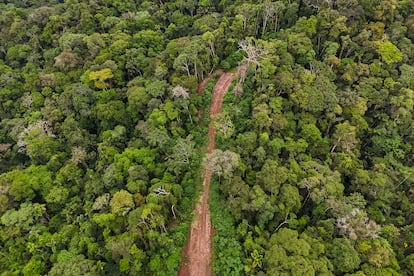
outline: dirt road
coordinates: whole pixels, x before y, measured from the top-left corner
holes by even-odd
[[[203,188],[203,192],[194,210],[194,216],[190,231],[190,235],[188,241],[183,250],[183,261],[180,269],[179,276],[208,276],[212,275],[212,227],[210,213],[208,206],[209,187],[211,178],[211,172],[207,167],[204,173]],[[208,134],[208,152],[210,153],[214,150],[215,140],[215,132],[213,120],[215,114],[219,113],[221,111],[223,96],[229,87],[235,74],[222,72],[222,73],[214,87],[210,109],[210,122]],[[201,94],[207,81],[200,83],[198,93]]]

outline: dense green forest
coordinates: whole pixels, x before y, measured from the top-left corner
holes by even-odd
[[[203,163],[210,163],[216,178],[212,186],[211,208],[214,228],[214,275],[356,275],[361,276],[414,275],[414,120],[414,0],[290,0],[274,1],[184,0],[166,1],[110,0],[3,0],[0,4],[0,274],[8,275],[177,275],[181,260],[181,249],[187,238],[192,209],[200,189]],[[236,71],[239,66],[239,72],[225,98],[223,112],[216,121],[218,149],[203,162],[208,122],[208,111],[214,76],[201,96],[197,95],[197,84],[216,70]]]

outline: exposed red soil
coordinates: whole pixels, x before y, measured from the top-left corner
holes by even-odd
[[[208,153],[210,153],[214,150],[215,142],[215,130],[213,121],[214,115],[220,113],[222,105],[223,98],[225,93],[229,87],[234,76],[234,73],[224,73],[220,77],[214,87],[213,92],[210,108],[210,123],[208,135],[209,140],[208,149]]]
[[[209,75],[198,84],[197,93],[198,96],[202,95],[203,92],[208,82],[212,77],[212,75]]]
[[[183,261],[179,272],[179,276],[208,276],[213,275],[212,270],[212,235],[213,231],[210,213],[208,205],[209,188],[211,177],[211,171],[207,167],[204,173],[203,188],[203,192],[194,210],[194,216],[190,231],[190,236],[183,250]],[[213,120],[215,114],[221,111],[223,96],[229,87],[235,74],[222,72],[222,73],[214,87],[210,109],[210,122],[208,134],[208,154],[214,150],[215,140],[215,132]],[[210,78],[210,76],[200,83],[198,91],[199,96],[203,91],[205,86]]]
[[[201,81],[198,85],[197,93],[199,96],[202,95],[203,92],[207,84],[211,79],[213,76],[213,74],[209,74],[206,78]],[[222,74],[225,72],[221,69],[217,69],[219,70],[215,71],[221,74]]]

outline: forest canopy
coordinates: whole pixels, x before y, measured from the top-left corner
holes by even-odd
[[[169,1],[103,0],[2,1],[0,8],[0,275],[178,275],[182,248],[187,239],[192,209],[198,197],[208,124],[208,110],[216,69],[238,73],[225,97],[222,114],[216,117],[217,148],[208,160],[214,168],[211,206],[214,228],[214,274],[220,275],[414,275],[414,171],[413,167],[414,47],[414,0],[341,0],[221,1],[197,0]],[[211,79],[202,96],[197,94],[197,84],[210,75]]]

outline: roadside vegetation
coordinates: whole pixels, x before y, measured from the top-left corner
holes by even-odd
[[[176,275],[180,267],[182,247],[187,240],[193,208],[201,188],[203,149],[207,139],[212,80],[202,96],[197,95],[197,84],[216,70],[238,71],[231,88],[225,96],[222,113],[216,119],[216,149],[210,157],[214,165],[211,201],[212,219],[215,230],[213,271],[219,275],[411,275],[414,270],[414,171],[413,167],[414,47],[414,2],[410,0],[351,0],[215,1],[203,0],[163,1],[105,0],[31,1],[15,0],[0,3],[0,274],[5,275]]]

